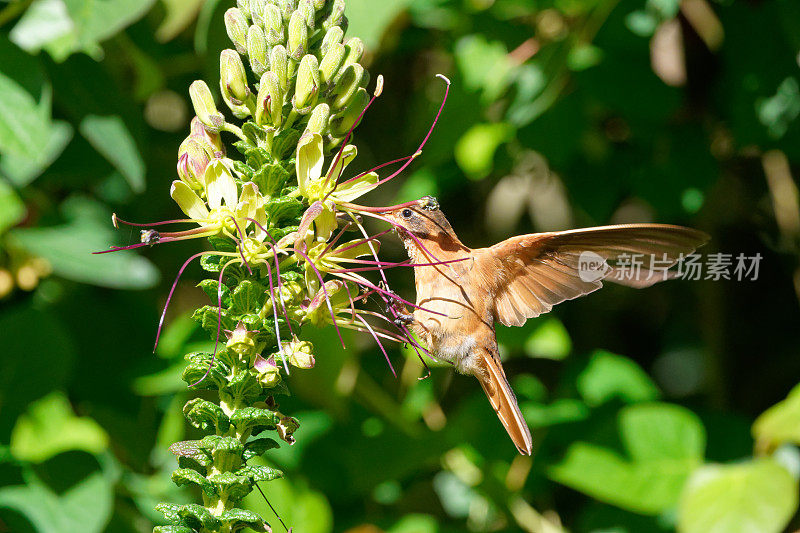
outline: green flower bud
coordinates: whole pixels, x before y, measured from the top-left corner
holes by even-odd
[[[239,54],[235,50],[226,49],[221,52],[220,59],[220,81],[223,92],[231,96],[235,105],[242,105],[250,94],[250,90],[247,83],[246,73]]]
[[[278,76],[272,71],[268,71],[261,76],[256,107],[256,123],[260,125],[271,125],[278,128],[282,123],[282,112],[284,96],[284,92],[280,84]]]
[[[330,121],[331,134],[334,136],[344,136],[357,122],[361,114],[369,103],[369,96],[365,88],[358,88],[346,109]]]
[[[346,19],[344,16],[345,4],[345,0],[334,0],[331,12],[323,23],[322,27],[326,30],[328,30],[335,26],[341,26],[346,23]]]
[[[320,79],[323,84],[328,85],[333,81],[344,63],[346,52],[345,46],[341,44],[334,44],[324,55],[319,68],[320,70]]]
[[[339,78],[335,84],[331,104],[332,110],[337,111],[347,106],[356,92],[362,85],[366,76],[365,69],[359,64],[355,63],[346,66],[340,74]]]
[[[292,102],[294,109],[301,114],[307,114],[316,102],[320,84],[320,78],[318,60],[314,55],[308,54],[301,59],[296,78],[295,93]]]
[[[313,5],[315,9],[315,10],[319,11],[320,10],[325,6],[326,0],[313,0]]]
[[[284,20],[289,20],[293,13],[297,8],[298,0],[277,0],[275,3],[277,4],[282,14]]]
[[[226,333],[228,339],[226,343],[226,348],[239,355],[247,357],[247,356],[251,355],[255,348],[254,334],[247,330],[243,323],[239,322],[234,330]]]
[[[230,8],[225,12],[224,21],[227,33],[230,39],[239,53],[243,54],[247,54],[246,42],[248,27],[247,21],[242,11],[236,8]]]
[[[250,9],[250,0],[237,0],[236,4],[239,9],[246,18],[251,18]]]
[[[358,37],[354,37],[349,39],[345,44],[347,51],[347,56],[344,64],[358,63],[361,59],[363,55],[365,48],[363,42]]]
[[[281,378],[278,367],[273,357],[271,356],[267,359],[265,359],[259,355],[257,355],[254,362],[254,368],[258,375],[258,379],[264,387],[272,387],[282,380]]]
[[[196,80],[190,86],[189,93],[195,113],[207,130],[212,133],[218,133],[225,123],[223,115],[217,111],[211,91],[205,82],[201,80]]]
[[[314,30],[315,26],[315,9],[313,5],[312,0],[301,0],[297,9],[303,16],[305,22],[307,26],[310,30]]]
[[[268,46],[274,46],[284,42],[284,24],[280,10],[276,5],[270,4],[266,6],[264,14],[264,24]]]
[[[247,52],[251,69],[257,76],[261,76],[268,68],[268,50],[264,32],[260,26],[252,25],[247,32]]]
[[[252,20],[254,25],[264,26],[264,14],[266,5],[269,3],[269,0],[249,0],[249,4],[250,12]]]
[[[287,50],[281,45],[277,45],[271,50],[270,57],[270,69],[279,79],[281,88],[285,92],[288,88],[288,80],[287,75],[288,63]]]
[[[313,368],[315,364],[315,360],[313,352],[313,344],[307,341],[301,341],[295,337],[292,341],[283,345],[283,352],[286,357],[289,364],[298,368],[307,369]]]
[[[290,57],[298,61],[305,55],[308,48],[308,28],[302,14],[298,11],[294,11],[291,15],[288,26],[287,52]]]
[[[335,26],[327,30],[323,38],[320,49],[323,56],[326,55],[331,47],[338,44],[342,44],[344,36],[344,33],[341,27]]]
[[[321,103],[316,105],[310,115],[308,121],[304,134],[309,132],[313,133],[317,133],[321,135],[327,130],[330,114],[330,108],[326,103]]]

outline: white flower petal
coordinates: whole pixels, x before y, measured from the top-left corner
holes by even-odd
[[[206,192],[209,206],[213,209],[217,209],[223,204],[233,209],[237,205],[238,193],[237,186],[229,169],[222,160],[218,159],[211,162],[206,169],[204,176]]]
[[[184,182],[175,180],[172,184],[170,191],[170,195],[179,206],[183,212],[193,220],[203,220],[207,219],[209,212],[205,204],[195,192]]]
[[[322,174],[322,168],[324,160],[323,153],[323,143],[321,135],[317,133],[305,134],[298,143],[296,162],[296,171],[300,193],[305,196],[308,190],[308,186],[311,182],[319,180]]]

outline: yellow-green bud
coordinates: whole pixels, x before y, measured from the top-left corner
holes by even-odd
[[[345,6],[345,0],[334,0],[333,6],[329,15],[323,23],[323,29],[328,30],[335,26],[340,26],[347,22],[344,16]]]
[[[298,11],[294,11],[291,15],[288,25],[287,54],[292,58],[298,61],[305,55],[308,48],[308,28],[302,14]]]
[[[300,0],[297,10],[302,14],[306,24],[309,29],[312,30],[315,28],[315,9],[313,5],[312,0]]]
[[[361,114],[369,103],[369,96],[365,88],[359,88],[358,89],[345,110],[336,117],[330,121],[331,134],[334,136],[344,136],[357,122]]]
[[[293,12],[297,9],[298,1],[296,0],[278,0],[274,3],[276,3],[280,9],[282,13],[284,20],[289,20]]]
[[[225,123],[223,115],[217,110],[213,97],[209,88],[205,82],[201,80],[196,80],[190,86],[189,93],[195,113],[199,119],[209,132],[218,133]]]
[[[246,73],[239,54],[235,50],[226,49],[221,52],[220,57],[220,78],[224,93],[227,88],[227,93],[231,96],[235,105],[241,105],[251,93],[247,84]]]
[[[278,45],[273,47],[270,53],[270,71],[274,73],[278,78],[280,85],[284,92],[286,92],[288,85],[287,73],[288,63],[287,51],[282,45]]]
[[[355,93],[362,85],[365,75],[365,69],[359,64],[355,63],[346,66],[340,74],[339,78],[336,82],[333,93],[333,100],[330,105],[335,112],[347,106]]]
[[[264,14],[264,26],[266,34],[267,43],[271,46],[274,46],[283,42],[284,38],[284,22],[279,8],[276,5],[270,4],[266,6]]]
[[[243,54],[247,54],[246,41],[248,26],[247,20],[241,10],[237,8],[230,8],[225,12],[224,21],[227,33],[230,39],[239,53]]]
[[[301,114],[307,114],[316,102],[317,96],[319,91],[320,81],[319,67],[317,58],[311,54],[306,54],[301,60],[296,77],[295,92],[292,102],[294,109]]]
[[[248,29],[247,36],[247,52],[251,69],[257,76],[261,76],[268,68],[268,55],[267,44],[264,32],[260,26],[253,25]]]
[[[251,18],[250,11],[250,1],[248,0],[237,0],[236,4],[246,18]]]
[[[283,351],[289,364],[298,368],[307,369],[313,368],[315,364],[315,360],[313,352],[313,345],[307,341],[301,341],[295,338],[292,341],[283,345]]]
[[[269,3],[269,0],[249,0],[249,4],[250,12],[253,24],[261,26],[265,25],[264,24],[264,13],[266,5]]]
[[[326,103],[321,103],[316,105],[310,115],[308,121],[304,134],[308,132],[322,134],[327,130],[330,114],[330,108]]]
[[[272,387],[282,380],[281,378],[278,367],[273,357],[271,355],[267,360],[257,354],[254,363],[254,368],[258,374],[258,379],[264,387]]]
[[[284,93],[277,75],[273,71],[268,71],[261,76],[256,107],[256,123],[260,125],[270,125],[278,128],[282,123],[282,112]]]
[[[365,48],[363,42],[358,37],[354,37],[349,39],[345,44],[347,51],[347,56],[344,64],[358,63],[361,59],[363,55]]]
[[[326,31],[325,36],[324,36],[320,47],[321,53],[324,57],[327,53],[331,47],[338,44],[342,44],[344,36],[344,33],[341,27],[335,26]]]
[[[326,0],[313,0],[313,5],[315,9],[316,10],[320,10],[325,6]]]
[[[320,64],[320,79],[323,84],[330,84],[334,79],[344,63],[346,52],[345,46],[341,44],[333,44],[330,48],[324,55]]]
[[[237,354],[244,356],[249,356],[255,350],[255,341],[252,333],[240,322],[234,330],[226,334],[228,339],[226,343],[226,348]]]

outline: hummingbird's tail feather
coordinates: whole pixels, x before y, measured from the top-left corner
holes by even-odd
[[[530,431],[521,413],[514,393],[509,384],[499,358],[486,350],[482,350],[480,355],[478,365],[485,371],[475,374],[498,417],[520,453],[524,455],[532,455],[532,439]]]

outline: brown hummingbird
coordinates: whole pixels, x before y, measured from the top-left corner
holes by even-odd
[[[381,214],[398,229],[414,268],[417,306],[411,315],[405,307],[399,308],[400,316],[427,345],[433,355],[454,365],[457,371],[477,378],[496,413],[520,453],[529,456],[532,451],[532,438],[501,364],[495,332],[495,322],[510,326],[521,326],[530,318],[549,312],[555,304],[582,296],[601,288],[603,279],[639,288],[674,276],[667,268],[708,241],[708,234],[690,228],[660,224],[627,224],[515,236],[488,248],[471,249],[461,242],[433,197],[426,196],[416,202],[400,205]],[[648,267],[646,260],[634,276],[620,275],[626,256],[654,257],[663,271]],[[591,260],[600,260],[601,270]]]

